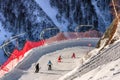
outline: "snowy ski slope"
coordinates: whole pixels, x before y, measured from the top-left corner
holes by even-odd
[[[103,50],[99,53],[92,57],[86,62],[82,65],[80,67],[80,60],[85,54],[82,53],[86,53],[93,48],[84,47],[87,46],[89,42],[90,43],[95,46],[94,40],[95,41],[97,41],[97,39],[78,39],[80,40],[75,40],[65,41],[58,43],[51,44],[31,50],[30,54],[20,63],[19,64],[16,68],[2,78],[1,80],[40,80],[79,80],[119,80],[120,69],[119,65],[120,61],[120,53],[119,55],[120,47],[120,41],[117,42],[112,45],[110,45]],[[34,71],[34,67],[37,61],[38,63],[39,61],[41,69],[39,73],[35,74]],[[52,60],[53,64],[53,70],[51,71],[47,71],[47,62],[48,60]],[[57,57],[60,55],[62,55],[62,63],[58,63],[57,61]],[[71,56],[74,50],[75,54],[76,52],[77,58],[75,59],[71,59]],[[47,54],[43,56],[42,56],[43,54]],[[66,74],[70,74],[68,75],[66,77]],[[73,73],[70,72],[74,71],[73,72]],[[16,74],[18,75],[15,75]]]
[[[98,67],[95,69],[85,74],[80,77],[78,77],[75,79],[73,80],[120,80],[120,59],[119,59],[115,61],[113,61],[111,62]]]
[[[76,60],[79,60],[79,57],[86,55],[83,53],[86,53],[91,49],[93,48],[90,48],[84,46],[88,46],[89,42],[90,44],[91,42],[92,46],[95,46],[99,39],[95,38],[89,39],[91,38],[84,38],[86,39],[82,39],[72,40],[64,41],[57,43],[57,42],[53,44],[49,44],[45,46],[32,49],[27,57],[20,63],[16,66],[14,70],[13,70],[9,73],[5,75],[2,79],[3,80],[49,80],[47,79],[52,80],[56,80],[60,77],[67,73],[76,67],[79,63],[76,63]],[[52,60],[54,64],[53,69],[54,70],[50,72],[46,71],[47,65],[46,65],[48,60],[50,59]],[[36,62],[39,62],[41,67],[41,72],[37,74],[34,74],[34,67]],[[63,57],[63,61],[62,63],[58,65],[58,63],[56,62],[58,55],[62,55]],[[71,54],[72,52],[73,54],[73,51],[77,53],[76,55],[78,55],[78,58],[74,59],[74,60],[70,58]],[[48,55],[42,57],[40,56],[44,55],[46,54]],[[71,67],[68,67],[69,66]],[[18,75],[15,75],[16,74]],[[40,76],[42,77],[39,77]]]
[[[87,62],[83,65],[77,69],[75,73],[71,74],[70,75],[60,79],[63,80],[72,80],[78,77],[79,75],[79,77],[92,70],[100,66],[111,62],[112,61],[118,60],[120,57],[120,52],[119,54],[120,50],[120,42],[115,43],[117,44],[112,45],[109,47],[105,49],[101,52],[94,56],[90,59],[89,60],[88,62]]]
[[[79,62],[78,64],[80,58],[81,58],[88,52],[89,48],[90,47],[70,47],[72,48],[67,48],[60,50],[58,50],[54,52],[52,52],[46,55],[41,57],[37,62],[39,62],[41,68],[39,73],[37,74],[34,73],[35,69],[35,64],[31,64],[33,65],[26,71],[28,72],[25,72],[23,76],[20,76],[22,77],[18,79],[21,80],[56,80],[60,77],[64,75],[75,68],[77,65],[78,67]],[[48,67],[47,64],[49,60],[51,60],[53,65],[52,66],[52,71],[48,71]],[[73,52],[75,52],[77,57],[78,58],[72,59],[71,57]],[[62,62],[57,62],[57,59],[60,54],[62,57]],[[90,50],[92,49],[91,47]],[[30,77],[31,75],[31,79]]]

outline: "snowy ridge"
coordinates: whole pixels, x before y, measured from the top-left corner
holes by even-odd
[[[120,46],[120,42],[117,43],[113,45],[109,48],[104,50],[91,58],[92,59],[87,60],[89,61],[87,62],[81,66],[81,67],[76,70],[78,71],[73,74],[70,75],[72,76],[65,76],[59,80],[63,80],[61,79],[66,80],[72,80],[79,76],[79,77],[88,72],[96,68],[101,65],[106,64],[112,61],[114,61],[120,58],[120,52],[119,54]]]

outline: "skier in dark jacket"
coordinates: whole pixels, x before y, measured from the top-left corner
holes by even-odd
[[[48,70],[52,70],[52,64],[51,60],[49,60],[47,66],[48,64]]]
[[[35,73],[38,73],[40,68],[39,67],[39,63],[37,63],[35,67]]]

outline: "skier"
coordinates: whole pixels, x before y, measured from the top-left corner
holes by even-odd
[[[51,60],[49,60],[47,66],[48,64],[48,70],[52,70],[52,64]]]
[[[76,58],[75,53],[73,53],[71,58]]]
[[[39,67],[39,63],[37,63],[35,67],[35,73],[38,73],[40,68]]]
[[[62,59],[60,55],[58,58],[58,62],[61,62],[61,58]]]

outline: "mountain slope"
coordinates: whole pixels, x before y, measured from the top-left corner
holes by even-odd
[[[108,5],[110,4],[110,0],[106,0],[102,2],[103,1],[95,0],[88,1],[86,0],[82,1],[80,0],[74,1],[70,0],[64,1],[65,0],[60,1],[56,0],[35,0],[37,1],[31,0],[25,0],[27,1],[21,0],[17,1],[9,0],[1,0],[0,3],[0,11],[3,15],[5,20],[1,19],[2,25],[4,25],[6,30],[13,33],[12,36],[15,34],[19,34],[25,32],[26,32],[26,34],[24,38],[23,36],[22,38],[24,42],[26,36],[27,39],[34,41],[40,40],[39,35],[41,32],[43,30],[47,28],[59,28],[61,32],[62,31],[75,31],[75,27],[79,27],[81,29],[77,31],[85,31],[91,29],[91,26],[87,27],[85,26],[81,28],[80,27],[80,25],[91,25],[93,26],[95,30],[100,30],[98,31],[104,32],[110,23],[112,19],[112,17],[110,13],[110,9]],[[54,34],[52,34],[45,37],[47,37],[47,38]],[[98,12],[103,11],[100,13]],[[107,18],[106,16],[107,13]],[[55,31],[54,32],[56,35]],[[102,16],[99,16],[100,15]]]
[[[5,29],[14,34],[18,34],[26,32],[26,38],[33,41],[36,41],[40,39],[39,37],[40,33],[43,29],[50,28],[58,28],[56,27],[55,27],[54,23],[51,21],[47,14],[45,14],[45,13],[34,0],[25,0],[27,1],[21,0],[17,1],[11,0],[1,0],[0,4],[1,8],[0,6],[0,12],[2,13],[5,18],[4,22],[3,20],[1,20],[3,25],[5,25]]]
[[[17,1],[11,0],[1,0],[0,3],[0,14],[1,12],[0,16],[3,16],[1,17],[0,17],[0,21],[3,26],[3,28],[6,32],[7,33],[12,35],[10,36],[15,36],[21,34],[21,33],[25,33],[25,35],[19,36],[17,37],[18,49],[22,49],[26,40],[36,41],[40,40],[40,34],[44,29],[49,28],[58,28],[55,25],[47,15],[39,6],[34,0],[24,0],[26,1],[22,0]],[[6,45],[6,47],[7,51],[11,53],[13,49],[14,49],[16,45],[15,44],[14,45],[15,41],[11,42],[10,44]],[[53,30],[54,34],[50,34],[50,33],[49,31],[49,35],[44,38],[48,38],[54,35],[60,31],[58,30]],[[9,37],[3,41],[8,41],[9,38],[10,41],[10,37],[8,36]],[[1,42],[3,40],[1,39],[0,39]],[[5,33],[0,33],[3,34]]]

